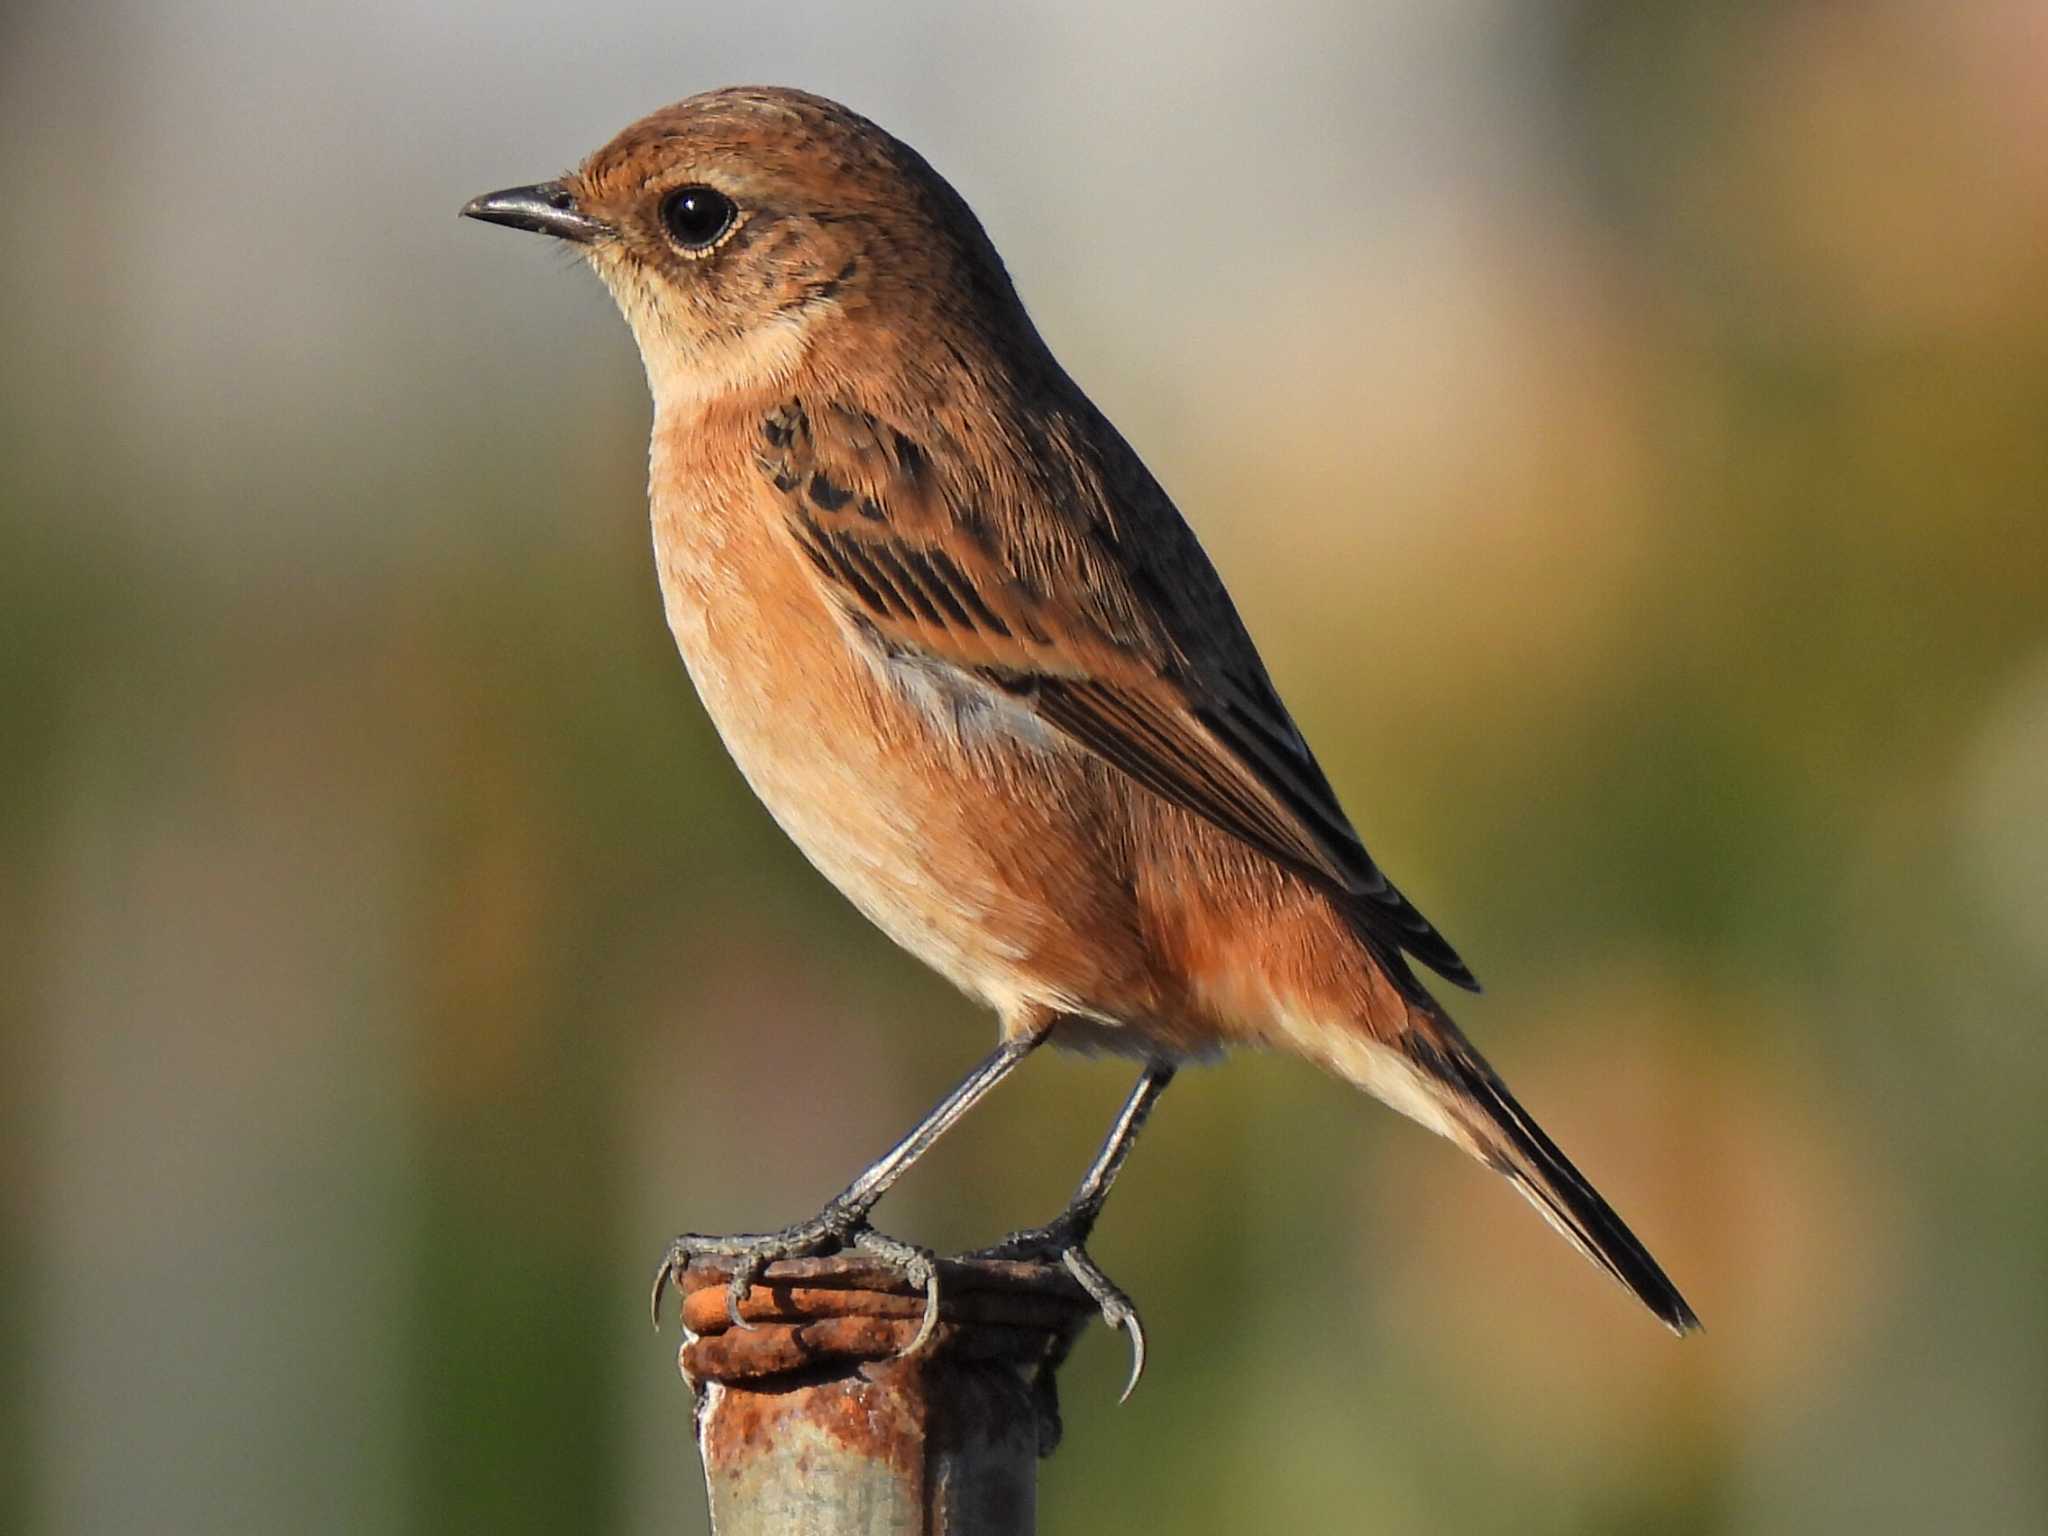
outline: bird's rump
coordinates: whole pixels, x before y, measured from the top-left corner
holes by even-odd
[[[1375,866],[1272,684],[1220,581],[1192,533],[1136,457],[1099,415],[1010,422],[996,438],[1019,448],[1000,466],[966,464],[938,422],[907,427],[845,403],[791,400],[762,419],[756,462],[780,495],[788,530],[842,608],[888,654],[952,668],[1007,696],[1054,730],[1168,801],[1198,815],[1327,891],[1398,974],[1403,950],[1459,986],[1476,986],[1456,952]],[[1035,515],[1022,516],[1016,502],[1029,498]]]

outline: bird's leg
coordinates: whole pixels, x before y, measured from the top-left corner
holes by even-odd
[[[1091,1233],[1111,1190],[1156,1102],[1175,1075],[1176,1066],[1166,1063],[1148,1064],[1125,1101],[1096,1156],[1061,1214],[1045,1226],[1012,1233],[985,1253],[994,1257],[999,1249],[1014,1255],[1054,1253],[1066,1246],[1082,1242]]]
[[[935,1256],[928,1250],[884,1235],[869,1226],[868,1214],[893,1185],[947,1131],[1020,1064],[1045,1035],[1041,1032],[1006,1040],[955,1086],[904,1136],[810,1219],[774,1232],[721,1236],[687,1233],[673,1240],[654,1277],[651,1301],[657,1327],[663,1290],[696,1258],[720,1258],[731,1262],[727,1310],[736,1326],[745,1327],[738,1307],[767,1265],[781,1259],[827,1254],[851,1248],[877,1259],[925,1291],[926,1307],[922,1324],[906,1353],[927,1343],[938,1321],[939,1291]]]
[[[1122,1398],[1127,1399],[1143,1373],[1146,1351],[1144,1331],[1134,1303],[1108,1278],[1087,1253],[1084,1245],[1101,1213],[1109,1193],[1156,1102],[1176,1073],[1172,1063],[1150,1062],[1128,1096],[1101,1147],[1066,1208],[1047,1226],[1019,1231],[970,1256],[981,1258],[1052,1258],[1061,1263],[1097,1303],[1104,1321],[1114,1330],[1128,1331],[1134,1361]]]

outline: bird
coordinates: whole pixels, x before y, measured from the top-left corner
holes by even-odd
[[[1137,1081],[1065,1211],[982,1252],[1058,1262],[1132,1340],[1134,1386],[1145,1359],[1138,1312],[1085,1248],[1133,1142],[1179,1067],[1240,1045],[1292,1051],[1356,1085],[1498,1171],[1571,1243],[1681,1336],[1700,1323],[1655,1259],[1509,1091],[1416,971],[1477,991],[1461,957],[1373,860],[1280,696],[1217,571],[1164,488],[1049,350],[970,206],[920,153],[847,106],[793,88],[736,86],[695,95],[634,122],[566,175],[473,198],[462,215],[566,242],[607,286],[636,339],[654,406],[648,479],[654,550],[665,614],[698,695],[738,768],[775,821],[866,918],[997,1016],[997,1045],[920,1122],[810,1219],[770,1233],[679,1236],[657,1272],[654,1296],[694,1258],[730,1264],[732,1309],[770,1261],[851,1249],[894,1267],[927,1293],[921,1344],[939,1314],[935,1256],[874,1228],[872,1209],[905,1170],[1042,1044],[1120,1053],[1139,1064]]]

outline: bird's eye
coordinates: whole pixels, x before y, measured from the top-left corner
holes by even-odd
[[[702,252],[716,244],[732,227],[738,211],[730,198],[708,186],[692,185],[676,189],[667,195],[661,204],[660,219],[670,235],[685,252]]]

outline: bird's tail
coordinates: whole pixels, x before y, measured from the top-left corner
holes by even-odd
[[[1640,1241],[1507,1089],[1503,1082],[1439,1007],[1411,1004],[1408,1024],[1393,1044],[1380,1044],[1335,1065],[1358,1084],[1424,1124],[1449,1137],[1508,1178],[1557,1231],[1628,1290],[1679,1336],[1700,1328],[1697,1316]]]

